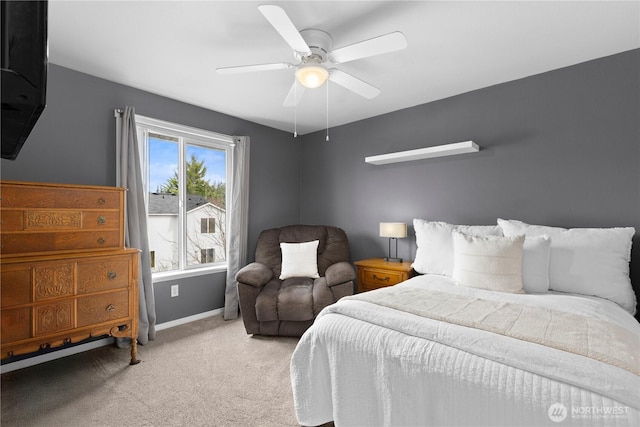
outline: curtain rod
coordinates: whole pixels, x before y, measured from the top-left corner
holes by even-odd
[[[114,116],[117,117],[121,116],[122,115],[124,111],[121,109],[116,108],[115,110],[114,108]]]

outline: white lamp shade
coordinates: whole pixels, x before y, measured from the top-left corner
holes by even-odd
[[[327,79],[329,75],[327,69],[322,66],[318,65],[308,64],[309,65],[304,65],[299,68],[298,69],[295,74],[299,82],[304,86],[308,88],[316,88],[324,84]]]
[[[399,238],[403,238],[407,237],[407,225],[404,223],[393,222],[395,223],[380,223],[380,237]]]

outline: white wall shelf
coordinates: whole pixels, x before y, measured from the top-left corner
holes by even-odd
[[[378,165],[416,160],[461,154],[475,152],[479,152],[479,146],[472,141],[461,142],[448,144],[399,152],[378,155],[365,157],[365,162],[368,163]]]

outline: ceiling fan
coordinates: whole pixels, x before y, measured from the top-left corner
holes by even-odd
[[[407,47],[407,40],[401,32],[394,32],[356,43],[333,50],[331,35],[321,30],[315,29],[306,29],[299,32],[282,7],[272,5],[259,5],[259,10],[293,50],[294,56],[299,63],[294,64],[284,62],[278,63],[237,66],[217,68],[217,72],[221,74],[230,74],[296,68],[296,78],[284,102],[284,106],[294,106],[298,104],[306,88],[315,88],[324,84],[327,79],[357,94],[369,99],[376,97],[380,93],[379,89],[366,82],[332,66],[343,63],[403,49]]]

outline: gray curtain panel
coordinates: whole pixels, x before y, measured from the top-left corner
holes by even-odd
[[[225,296],[224,319],[229,320],[238,318],[239,308],[237,289],[236,273],[246,264],[248,220],[249,184],[249,155],[250,139],[246,136],[235,136],[232,158],[233,166],[233,183],[231,191],[231,199],[227,206],[228,229],[227,274]]]
[[[142,182],[142,174],[135,118],[135,108],[127,106],[118,119],[120,123],[118,127],[119,178],[118,185],[127,189],[126,196],[125,221],[125,243],[127,247],[141,249],[139,268],[139,323],[138,342],[144,345],[155,338],[156,312],[150,260],[146,207],[144,197],[144,188]]]

